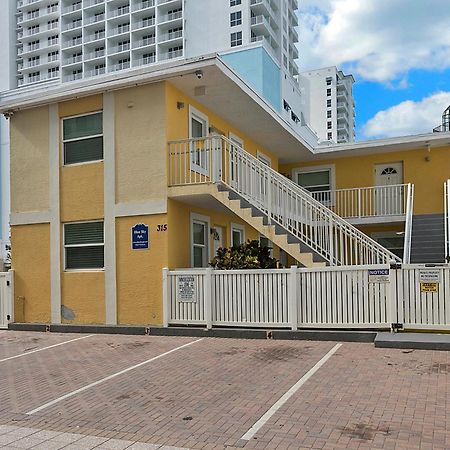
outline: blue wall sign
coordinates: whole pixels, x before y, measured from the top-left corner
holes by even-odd
[[[144,224],[137,224],[132,227],[131,231],[132,237],[132,250],[149,249],[149,227]]]

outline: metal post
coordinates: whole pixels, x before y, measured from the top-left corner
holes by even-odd
[[[298,328],[297,299],[297,278],[298,266],[291,266],[289,275],[288,280],[288,309],[290,325],[292,330],[296,331]]]
[[[388,323],[391,328],[391,332],[397,331],[396,323],[397,325],[397,302],[396,289],[397,265],[394,264],[390,266],[389,273],[389,285],[386,292],[387,298],[387,315]],[[400,268],[401,271],[401,265]]]
[[[208,267],[205,272],[205,280],[204,287],[205,285],[204,294],[204,310],[206,325],[207,330],[212,328],[212,268]]]
[[[170,319],[170,307],[169,288],[168,284],[169,280],[169,269],[167,268],[163,268],[163,273],[162,282],[163,284],[162,288],[163,294],[163,325],[164,327],[168,327]]]
[[[6,278],[9,285],[7,291],[8,298],[7,305],[7,310],[6,312],[8,323],[13,323],[14,321],[15,294],[14,279],[14,270],[10,269],[8,273]]]

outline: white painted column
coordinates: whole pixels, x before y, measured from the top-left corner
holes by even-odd
[[[51,323],[56,324],[61,323],[61,234],[60,211],[60,154],[59,117],[58,104],[52,104],[49,108],[49,158],[50,162],[49,173],[49,186],[50,218],[50,270],[51,304]]]
[[[106,93],[103,97],[103,125],[104,147],[104,217],[105,245],[104,249],[105,267],[105,312],[106,324],[113,325],[117,324],[116,274],[116,250],[115,227],[115,135],[114,93]]]

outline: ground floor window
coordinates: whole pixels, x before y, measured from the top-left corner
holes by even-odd
[[[271,241],[265,236],[261,234],[259,236],[259,242],[261,247],[268,247],[270,250],[270,254],[272,257],[273,253],[273,245]]]
[[[104,225],[103,221],[91,221],[89,222],[77,222],[64,224],[64,244],[65,266],[65,270],[81,270],[104,269]]]
[[[193,214],[191,216],[191,240],[192,244],[191,257],[191,261],[192,267],[207,267],[209,260],[209,247],[208,243],[209,231],[209,218]]]
[[[244,243],[245,243],[245,228],[243,225],[237,224],[233,224],[232,222],[231,227],[231,245],[232,247],[236,247]]]

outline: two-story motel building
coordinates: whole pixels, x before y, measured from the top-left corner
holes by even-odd
[[[218,247],[234,245],[249,239],[271,240],[274,254],[286,265],[296,262],[307,267],[326,264],[357,264],[369,261],[387,261],[392,258],[444,262],[444,242],[420,234],[421,227],[440,229],[443,218],[443,183],[449,178],[450,156],[450,134],[442,133],[315,148],[306,143],[282,117],[215,55],[185,63],[174,63],[120,75],[111,75],[97,84],[81,82],[50,88],[43,92],[4,94],[0,111],[9,113],[11,129],[11,228],[15,285],[15,322],[97,324],[162,324],[162,268],[205,267]],[[139,223],[148,227],[148,246],[133,249],[133,227]],[[322,220],[311,219],[315,213],[325,214],[330,228],[340,230],[326,235]],[[358,241],[358,256],[351,248]]]

